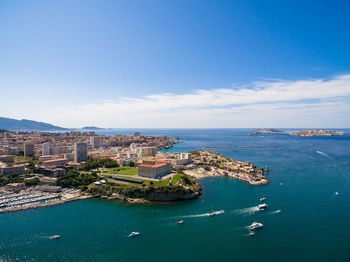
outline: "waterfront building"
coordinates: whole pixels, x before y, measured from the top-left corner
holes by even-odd
[[[40,178],[40,183],[44,185],[54,185],[56,183],[57,179],[58,178],[54,177],[43,176],[41,177]]]
[[[151,178],[160,178],[166,175],[171,173],[171,165],[169,161],[160,160],[146,159],[148,160],[143,160],[142,164],[138,164],[138,175],[141,176]]]
[[[35,152],[34,144],[31,142],[26,142],[24,145],[24,156],[34,156]]]
[[[54,193],[58,193],[62,191],[62,188],[59,186],[58,186],[42,185],[40,186],[38,186],[38,190],[42,191],[43,192]]]
[[[47,141],[47,143],[42,144],[42,155],[45,156],[50,155],[50,145]]]
[[[5,190],[11,192],[19,192],[17,191],[25,190],[26,188],[24,183],[10,183],[5,186]]]
[[[101,146],[101,137],[99,136],[91,136],[90,139],[90,143],[93,149],[99,149]]]
[[[74,145],[74,162],[78,162],[76,163],[82,162],[87,160],[87,155],[88,157],[87,150],[87,144],[82,142],[76,142]]]

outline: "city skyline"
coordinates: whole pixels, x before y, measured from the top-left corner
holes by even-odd
[[[2,1],[0,5],[0,49],[0,88],[2,97],[0,107],[3,117],[41,121],[69,128],[91,125],[109,128],[214,128],[267,127],[296,128],[349,128],[350,94],[349,49],[350,37],[347,32],[350,22],[348,17],[349,3],[340,0],[333,3],[261,1],[257,2],[233,1],[223,1],[219,4],[208,1],[138,1],[131,3],[124,1],[77,1],[73,3],[68,1]]]

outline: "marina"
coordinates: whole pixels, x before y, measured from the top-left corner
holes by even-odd
[[[32,205],[36,205],[36,204],[53,202],[61,200],[60,199],[60,194],[54,193],[47,193],[34,190],[25,190],[18,193],[12,193],[0,192],[0,212],[7,211],[12,209],[16,209],[22,207],[28,207]]]

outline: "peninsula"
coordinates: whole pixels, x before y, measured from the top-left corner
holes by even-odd
[[[242,162],[225,157],[218,153],[206,150],[202,150],[198,151],[192,152],[193,156],[193,165],[188,167],[184,172],[188,174],[198,178],[216,176],[226,176],[241,180],[247,182],[252,185],[265,185],[269,182],[264,175],[264,170],[247,161]]]

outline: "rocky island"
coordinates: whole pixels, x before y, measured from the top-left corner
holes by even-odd
[[[247,134],[251,136],[253,135],[270,134],[287,134],[295,136],[335,136],[344,135],[344,132],[338,131],[329,130],[317,129],[313,129],[303,130],[292,132],[287,132],[287,131],[270,128],[261,128],[263,129],[258,129],[252,130],[252,132]]]
[[[288,133],[291,135],[298,136],[339,136],[344,135],[344,132],[339,131],[327,130],[317,129],[314,129],[310,130],[304,130],[293,132]]]
[[[263,128],[261,129],[256,129],[254,130],[250,133],[247,135],[259,135],[263,133],[274,134],[286,133],[286,131],[270,128]]]

